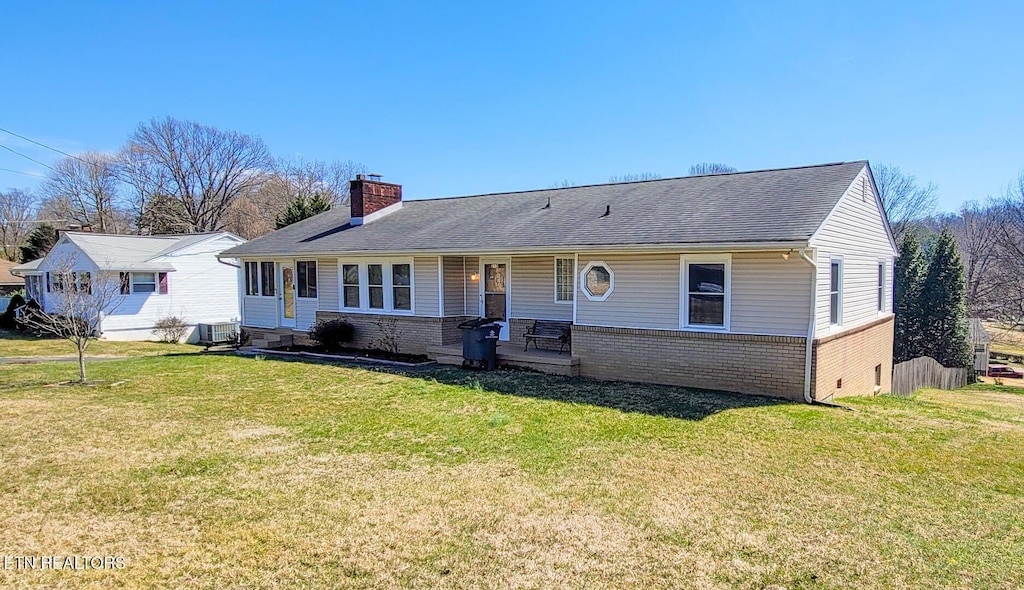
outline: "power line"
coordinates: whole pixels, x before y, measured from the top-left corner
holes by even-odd
[[[19,134],[11,131],[4,128],[0,127],[0,131],[42,147],[83,162],[84,163],[89,163],[84,160],[74,155],[53,147]]]
[[[33,177],[40,178],[45,178],[45,176],[43,175],[27,172],[10,169],[4,168],[0,168],[0,171],[5,172],[20,174]]]
[[[5,149],[15,154],[45,167],[51,170],[56,172],[56,170],[51,166],[33,158],[15,150],[14,149],[0,143],[0,148]]]

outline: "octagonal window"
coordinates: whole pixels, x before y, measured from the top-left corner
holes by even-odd
[[[603,262],[595,261],[586,265],[581,273],[581,283],[583,292],[590,300],[599,301],[605,300],[612,293],[614,286],[614,274],[608,265]]]

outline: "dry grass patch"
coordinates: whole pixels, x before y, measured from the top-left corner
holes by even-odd
[[[523,373],[475,374],[443,369],[401,374],[315,364],[199,355],[143,358],[96,364],[90,371],[120,387],[46,388],[38,384],[63,379],[75,369],[55,364],[0,369],[0,554],[124,554],[128,567],[114,572],[0,571],[4,586],[239,587],[594,587],[926,587],[1011,588],[1024,584],[1024,458],[1024,397],[996,391],[924,392],[912,399],[849,399],[856,412],[781,403],[763,399],[650,386],[598,383]]]
[[[51,338],[37,338],[0,330],[0,357],[34,357],[76,356],[76,348],[66,340]],[[141,356],[171,354],[187,354],[201,351],[202,347],[186,344],[172,344],[157,342],[123,342],[100,340],[91,342],[86,352],[87,356]]]

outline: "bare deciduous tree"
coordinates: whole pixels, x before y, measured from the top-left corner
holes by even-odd
[[[652,180],[657,180],[663,178],[660,174],[649,172],[644,172],[640,173],[631,173],[627,174],[610,176],[608,182],[611,183],[619,183]]]
[[[994,298],[997,304],[994,315],[999,321],[1008,327],[1024,330],[1024,170],[1018,177],[1009,184],[1005,195],[997,207],[997,225],[999,229],[999,258],[994,278],[997,285],[997,291]]]
[[[19,261],[21,247],[25,245],[33,227],[32,221],[34,217],[37,204],[36,197],[27,191],[16,189],[12,189],[6,192],[0,192],[0,257],[10,261]]]
[[[991,279],[997,268],[1000,231],[994,209],[972,201],[964,204],[958,215],[952,217],[949,222],[963,259],[967,292],[967,300],[968,308],[972,316],[984,317],[989,315],[989,309],[996,286]]]
[[[260,184],[271,167],[271,156],[263,141],[258,137],[167,117],[141,124],[131,136],[120,156],[122,179],[133,188],[135,209],[140,214],[146,211],[149,201],[157,195],[170,195],[181,202],[188,232],[216,231],[223,229],[225,213],[234,200]]]
[[[120,281],[117,275],[101,272],[95,275],[89,271],[83,270],[76,256],[68,255],[56,260],[49,268],[50,278],[50,289],[45,298],[48,310],[26,310],[19,320],[28,327],[68,340],[76,348],[79,367],[79,383],[87,382],[85,352],[100,328],[103,315],[111,313],[119,307],[124,298]]]
[[[366,166],[352,161],[339,161],[329,162],[290,158],[277,160],[273,170],[264,176],[261,182],[234,200],[225,214],[224,225],[226,229],[248,239],[269,233],[275,229],[275,221],[288,205],[300,198],[309,200],[319,195],[333,207],[347,204],[349,199],[349,182],[357,174],[366,172]]]
[[[710,162],[704,162],[691,165],[688,170],[687,176],[693,176],[715,174],[730,173],[737,172],[737,169],[726,164]]]
[[[358,173],[367,173],[367,168],[362,164],[351,161],[338,161],[326,162],[318,160],[306,160],[299,158],[281,158],[277,160],[273,174],[280,182],[270,184],[268,188],[282,198],[284,205],[300,197],[308,199],[318,194],[333,207],[348,203],[350,182]]]
[[[918,183],[916,177],[905,173],[895,166],[886,164],[872,166],[872,173],[889,222],[898,244],[912,222],[923,219],[934,212],[937,204],[937,187],[933,182],[921,187]]]
[[[118,213],[118,184],[116,162],[113,156],[97,152],[86,152],[73,157],[65,157],[57,162],[39,189],[47,203],[46,208],[58,217],[83,226],[89,225],[96,231],[103,233],[117,233],[126,229],[123,225],[123,216]]]

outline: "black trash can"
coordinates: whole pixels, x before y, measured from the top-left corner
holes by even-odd
[[[464,368],[479,368],[493,371],[497,366],[496,355],[496,347],[501,327],[494,318],[478,318],[458,324],[458,328],[462,330],[462,352]]]

